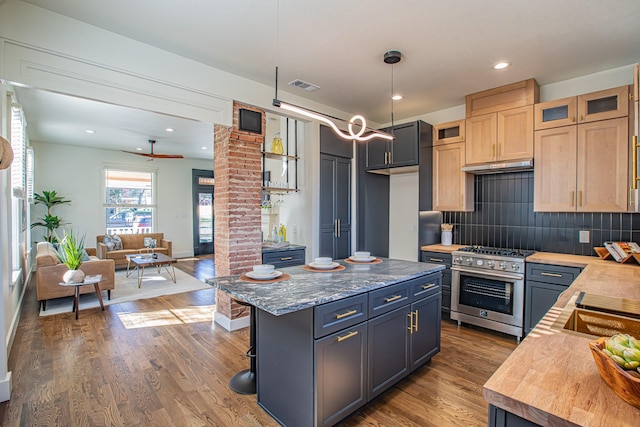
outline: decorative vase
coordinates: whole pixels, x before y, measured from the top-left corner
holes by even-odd
[[[81,283],[84,281],[85,277],[85,273],[81,270],[69,270],[63,274],[63,281],[66,283]]]
[[[284,150],[283,151],[282,139],[278,137],[274,137],[271,146],[271,152],[275,154],[283,154]]]

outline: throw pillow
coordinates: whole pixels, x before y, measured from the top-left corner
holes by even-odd
[[[83,250],[82,255],[82,262],[90,261],[90,258],[86,250]]]
[[[115,244],[115,243],[112,238],[112,237],[107,234],[105,234],[103,238],[103,242],[106,246],[107,247],[107,251],[111,251],[114,250]]]
[[[123,248],[123,244],[121,239],[119,235],[113,235],[111,236],[113,243],[114,241],[114,246],[113,250],[122,250]]]

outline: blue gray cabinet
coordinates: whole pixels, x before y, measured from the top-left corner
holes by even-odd
[[[270,264],[274,265],[276,269],[293,266],[304,265],[305,263],[305,246],[296,246],[295,249],[270,250],[262,252],[262,264]]]
[[[497,407],[493,405],[489,405],[489,418],[488,427],[537,427],[540,425],[537,424],[522,418],[514,414]]]
[[[320,235],[319,252],[320,256],[326,256],[335,259],[341,259],[351,256],[351,159],[327,154],[321,154],[320,165],[320,210],[319,214],[320,228]]]
[[[451,270],[452,258],[451,254],[431,251],[421,251],[421,262],[437,263],[446,265],[446,269],[442,271],[442,314],[448,319],[450,315],[451,299],[451,287],[452,275]]]
[[[524,322],[524,333],[528,334],[556,302],[560,293],[566,290],[580,273],[582,268],[569,266],[552,265],[535,263],[526,263],[525,299]]]
[[[430,360],[440,349],[440,294],[441,273],[437,272],[372,291],[280,316],[275,316],[257,309],[257,340],[258,403],[283,426],[330,426],[337,423],[403,378],[414,369]]]
[[[393,128],[384,128],[384,132],[393,133],[395,140],[389,141],[381,139],[374,139],[366,143],[366,170],[373,171],[406,166],[417,166],[419,163],[419,151],[420,133],[421,127],[429,127],[428,132],[432,133],[431,126],[423,122],[418,121],[394,126]]]

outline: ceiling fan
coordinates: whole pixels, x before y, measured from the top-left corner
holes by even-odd
[[[184,158],[183,155],[175,154],[158,154],[154,153],[154,146],[156,142],[155,140],[147,140],[150,144],[150,153],[134,152],[130,151],[122,150],[121,151],[128,153],[148,157],[150,161],[156,158]]]

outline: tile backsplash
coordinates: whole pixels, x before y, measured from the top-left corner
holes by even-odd
[[[640,213],[577,213],[561,212],[545,213],[533,211],[533,171],[487,175],[476,175],[475,180],[475,212],[443,212],[443,222],[454,224],[453,244],[480,245],[582,255],[594,255],[593,246],[602,246],[603,241],[631,241],[640,242]],[[579,243],[579,231],[590,231],[590,243]]]

